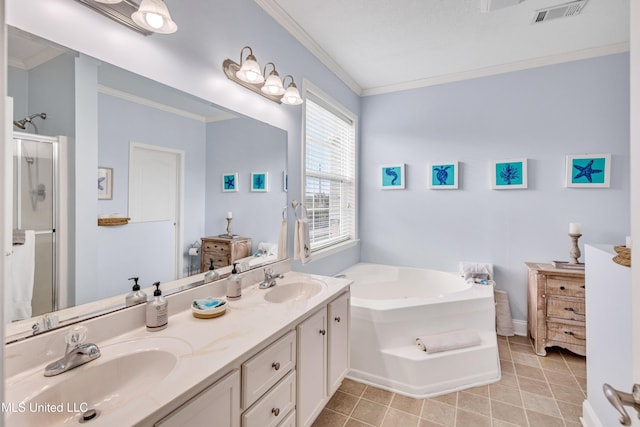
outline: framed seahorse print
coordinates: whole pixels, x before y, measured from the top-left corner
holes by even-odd
[[[405,189],[405,164],[390,164],[386,165],[380,165],[381,180],[380,181],[382,189]]]

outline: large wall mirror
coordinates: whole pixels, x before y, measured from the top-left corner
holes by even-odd
[[[286,202],[287,137],[286,132],[103,62],[9,26],[8,51],[8,93],[13,99],[14,139],[14,253],[20,252],[20,264],[9,290],[13,308],[7,313],[7,340],[30,335],[32,326],[46,314],[60,309],[74,317],[86,315],[94,310],[115,309],[124,306],[124,296],[131,288],[130,277],[139,277],[143,289],[156,281],[166,283],[200,273],[202,250],[195,256],[193,250],[203,237],[227,234],[228,216],[232,216],[232,234],[252,239],[248,268],[277,260],[277,242]],[[132,218],[126,225],[98,226],[98,217],[108,219],[102,223],[113,223],[112,218]],[[266,187],[251,182],[252,176],[266,179]]]

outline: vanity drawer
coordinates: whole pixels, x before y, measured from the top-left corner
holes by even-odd
[[[273,427],[282,422],[295,407],[296,399],[296,371],[291,371],[283,380],[263,397],[252,407],[242,414],[242,427]]]
[[[576,281],[564,278],[551,276],[547,278],[546,285],[547,293],[554,295],[572,296],[573,297],[584,298],[585,294],[585,290],[584,281]]]
[[[580,321],[585,321],[585,304],[584,300],[573,300],[557,298],[547,298],[547,317]]]
[[[547,340],[552,341],[564,342],[584,346],[586,343],[586,329],[584,325],[577,325],[551,322],[547,322]]]
[[[246,409],[290,371],[295,367],[296,361],[296,331],[291,331],[277,341],[266,348],[244,363],[241,368],[242,382],[242,407]]]

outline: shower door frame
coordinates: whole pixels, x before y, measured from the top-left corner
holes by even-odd
[[[68,141],[66,137],[62,136],[53,137],[37,134],[13,131],[13,141],[20,140],[21,145],[23,140],[29,141],[52,144],[52,172],[53,176],[52,201],[52,231],[35,232],[35,234],[52,234],[53,246],[52,300],[52,312],[68,307],[68,192]],[[19,222],[14,221],[13,228],[20,228],[19,220],[21,212],[21,203],[19,199],[14,209]],[[23,157],[21,152],[16,152],[14,144],[14,156]],[[21,177],[20,166],[16,172]],[[14,182],[14,191],[18,183]]]

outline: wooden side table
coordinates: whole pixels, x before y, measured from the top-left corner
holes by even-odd
[[[231,238],[215,236],[201,238],[201,272],[208,271],[210,264],[210,259],[213,259],[215,268],[224,267],[232,264],[239,259],[247,257],[251,255],[251,251],[252,239],[245,237],[237,237]]]

